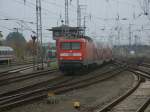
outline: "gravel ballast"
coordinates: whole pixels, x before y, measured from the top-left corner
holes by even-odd
[[[47,104],[47,103],[46,99],[25,105],[12,109],[6,112],[74,112],[75,110],[73,107],[73,102],[78,101],[81,103],[81,108],[85,108],[88,107],[93,108],[97,105],[102,106],[116,98],[128,90],[132,85],[134,81],[134,78],[131,72],[125,72],[118,75],[107,80],[101,82],[97,84],[92,85],[88,87],[72,91],[62,95],[56,96],[56,97],[59,101],[59,103],[55,104]]]

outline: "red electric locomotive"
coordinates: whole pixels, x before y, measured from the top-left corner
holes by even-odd
[[[58,64],[61,71],[65,72],[69,72],[76,71],[83,68],[87,68],[93,66],[101,64],[106,61],[108,61],[112,59],[112,55],[111,48],[107,45],[98,42],[94,42],[90,37],[84,36],[84,28],[78,27],[71,27],[64,25],[63,25],[59,27],[54,27],[51,29],[49,30],[53,32],[53,39],[56,40],[57,54]]]
[[[94,42],[91,38],[87,37],[82,37],[84,38],[72,38],[74,39],[68,38],[61,38],[57,40],[57,55],[58,59],[59,67],[61,71],[66,72],[74,71],[78,70],[82,68],[86,68],[97,65],[102,64],[103,62],[111,60],[112,56],[111,50],[108,46],[97,43]]]

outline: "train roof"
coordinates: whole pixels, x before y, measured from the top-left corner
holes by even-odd
[[[0,51],[13,51],[13,49],[11,47],[7,46],[0,46]]]

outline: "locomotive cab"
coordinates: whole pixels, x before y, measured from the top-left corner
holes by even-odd
[[[73,71],[79,69],[83,66],[84,50],[84,45],[85,43],[84,39],[73,39],[69,40],[65,39],[67,40],[63,39],[65,40],[59,40],[58,45],[59,46],[58,49],[57,48],[59,54],[58,55],[59,67],[61,71],[70,71],[68,70]]]

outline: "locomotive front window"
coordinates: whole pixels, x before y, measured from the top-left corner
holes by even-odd
[[[80,48],[80,43],[79,42],[75,42],[73,43],[72,44],[72,50],[79,50]]]
[[[64,50],[70,50],[71,48],[71,44],[68,42],[64,42],[63,44],[62,42],[61,48]]]
[[[61,49],[66,50],[79,50],[81,46],[79,42],[63,42],[61,45]]]

